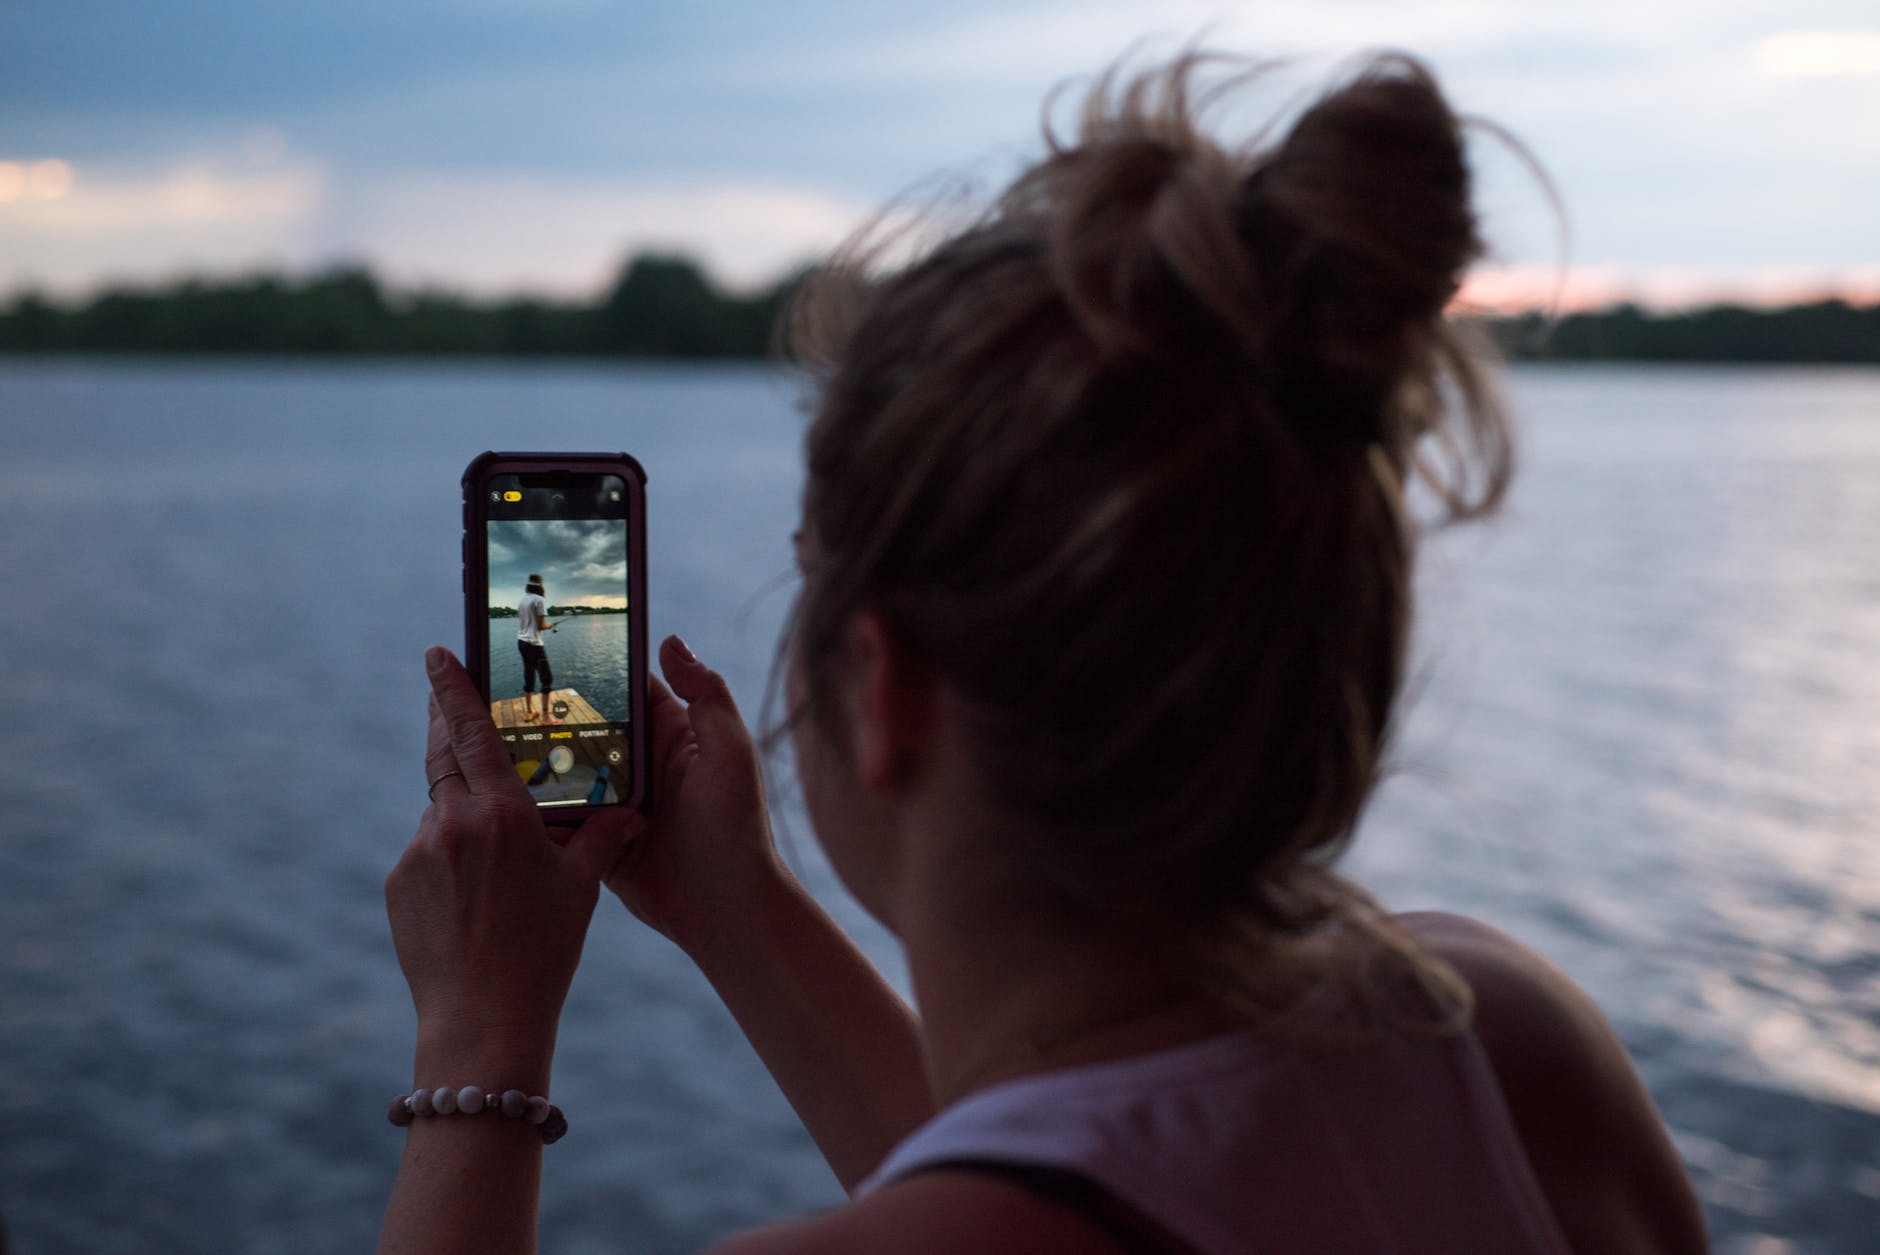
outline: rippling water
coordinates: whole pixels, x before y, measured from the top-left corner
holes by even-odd
[[[0,561],[10,602],[0,624],[13,712],[0,737],[0,1213],[18,1252],[353,1251],[370,1247],[399,1153],[382,1102],[407,1077],[411,1016],[382,918],[380,883],[422,807],[423,645],[458,638],[457,474],[489,447],[629,448],[649,467],[652,630],[683,632],[756,709],[784,600],[798,475],[792,393],[765,372],[395,365],[343,367],[0,364]],[[1419,689],[1395,777],[1365,825],[1354,867],[1394,905],[1463,908],[1531,940],[1594,992],[1625,1036],[1698,1181],[1721,1252],[1871,1252],[1880,1229],[1880,580],[1880,372],[1561,371],[1516,374],[1527,464],[1503,522],[1438,537],[1426,555]],[[749,1222],[834,1202],[838,1189],[722,1009],[682,956],[604,901],[565,1019],[555,1086],[576,1130],[549,1158],[543,1225],[549,1251],[685,1251]],[[830,884],[798,819],[794,852],[814,886],[891,968],[891,950]]]
[[[571,616],[558,620],[556,630],[543,634],[555,688],[573,687],[605,718],[625,720],[630,709],[626,657],[627,616],[621,615]],[[489,658],[491,693],[497,699],[523,694],[523,675],[513,619],[499,618],[491,621]]]

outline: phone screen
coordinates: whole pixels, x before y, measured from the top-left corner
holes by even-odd
[[[548,808],[610,804],[634,796],[632,634],[629,561],[632,551],[629,486],[620,475],[560,470],[504,474],[500,469],[481,485],[490,712],[519,776],[539,805]]]

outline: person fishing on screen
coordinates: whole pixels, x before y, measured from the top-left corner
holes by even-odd
[[[530,573],[523,596],[517,606],[518,628],[518,646],[522,663],[526,722],[543,721],[549,725],[563,722],[554,717],[550,706],[553,678],[542,637],[542,632],[555,630],[557,624],[549,619],[544,587],[540,573]],[[539,716],[534,707],[534,685],[539,674],[541,687],[542,709]]]

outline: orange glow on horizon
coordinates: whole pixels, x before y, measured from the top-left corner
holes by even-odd
[[[45,200],[57,200],[63,198],[71,188],[74,176],[70,164],[60,159],[49,158],[33,162],[26,170],[27,184],[33,195]]]
[[[1660,312],[1723,304],[1770,308],[1839,299],[1860,306],[1880,304],[1880,265],[1831,270],[1799,267],[1776,267],[1743,269],[1671,267],[1569,267],[1565,271],[1543,266],[1485,266],[1468,276],[1452,307],[1469,312],[1505,315],[1539,311],[1566,314],[1598,310],[1629,303]]]
[[[56,158],[46,158],[28,162],[0,161],[0,204],[30,198],[43,200],[60,200],[71,190],[74,180],[74,171],[70,163]]]

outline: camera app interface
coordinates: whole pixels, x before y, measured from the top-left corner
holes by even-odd
[[[628,502],[625,482],[615,475],[495,475],[486,486],[490,710],[518,774],[538,803],[546,807],[617,802],[631,787],[628,570]]]

